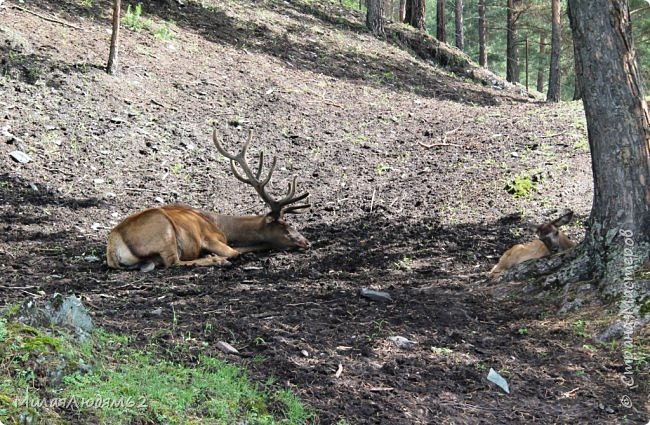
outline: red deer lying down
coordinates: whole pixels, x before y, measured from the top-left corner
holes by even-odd
[[[159,265],[166,267],[182,265],[198,266],[223,265],[229,264],[227,259],[236,257],[242,253],[267,249],[308,248],[309,244],[306,238],[284,221],[284,214],[308,208],[309,204],[289,206],[306,198],[308,193],[295,196],[296,176],[290,184],[285,198],[278,200],[272,198],[265,190],[277,163],[274,157],[268,175],[260,180],[263,164],[263,153],[260,153],[259,163],[255,173],[251,170],[245,158],[246,151],[252,139],[252,132],[238,155],[233,155],[224,150],[219,141],[215,130],[212,138],[218,151],[230,160],[231,170],[237,179],[252,186],[271,211],[265,215],[243,216],[224,215],[178,205],[172,205],[140,211],[128,217],[112,229],[108,237],[107,254],[108,267],[119,269],[137,269],[148,271]],[[240,173],[235,164],[243,171],[244,177]]]
[[[557,228],[570,222],[574,213],[570,211],[555,220],[540,225],[532,226],[532,229],[538,234],[539,239],[525,244],[518,244],[513,246],[502,255],[499,261],[489,273],[489,277],[494,277],[513,266],[529,260],[543,257],[552,253],[564,251],[575,246],[575,243]]]

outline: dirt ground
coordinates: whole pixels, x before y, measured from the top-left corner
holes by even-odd
[[[484,276],[507,247],[533,237],[520,229],[527,222],[545,220],[570,207],[578,215],[568,233],[578,241],[591,203],[591,172],[581,105],[548,106],[514,92],[476,85],[416,59],[395,45],[374,39],[362,30],[362,19],[335,3],[305,3],[294,1],[224,2],[142,2],[153,29],[173,21],[173,40],[160,40],[151,31],[123,29],[119,75],[113,78],[102,71],[108,54],[110,1],[27,1],[20,6],[70,25],[51,22],[5,3],[0,6],[0,290],[3,303],[15,303],[32,294],[75,293],[91,308],[97,325],[170,350],[170,356],[190,364],[202,351],[248,367],[253,379],[292,389],[317,415],[316,423],[385,424],[496,423],[645,423],[648,419],[648,369],[637,371],[638,388],[627,389],[620,380],[625,366],[620,348],[593,342],[599,319],[617,312],[594,301],[586,309],[559,316],[557,304],[561,291],[538,291],[530,282],[494,284]],[[258,214],[266,209],[252,189],[235,180],[211,143],[211,128],[216,126],[232,150],[253,130],[253,146],[279,158],[273,186],[280,194],[292,174],[299,176],[299,189],[310,191],[311,211],[289,219],[313,243],[310,251],[246,254],[230,267],[157,270],[147,273],[108,270],[104,259],[107,231],[133,211],[163,203],[181,203],[226,213]],[[515,197],[506,186],[528,175],[536,186],[525,196]],[[492,367],[509,381],[511,392],[506,394],[485,378]],[[392,302],[375,301],[358,295],[361,287],[389,292]],[[242,355],[228,357],[214,346],[221,340],[230,342]],[[400,335],[418,343],[411,351],[398,348],[390,339]],[[32,158],[24,165],[9,156],[18,149]],[[633,407],[623,407],[620,397],[630,395]],[[593,287],[584,286],[585,298],[593,299]]]

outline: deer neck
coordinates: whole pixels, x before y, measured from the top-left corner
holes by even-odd
[[[258,246],[261,248],[264,243],[265,215],[256,215],[240,216],[217,214],[210,214],[213,220],[218,228],[226,237],[228,244],[233,247],[249,247]]]

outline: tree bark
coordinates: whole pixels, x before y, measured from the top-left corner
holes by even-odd
[[[488,67],[487,50],[487,23],[485,13],[486,9],[485,0],[479,0],[478,9],[478,31],[479,53],[479,65],[483,67]]]
[[[514,83],[518,83],[520,78],[519,61],[519,55],[517,41],[518,36],[517,33],[518,30],[517,25],[518,15],[517,8],[521,1],[522,0],[507,0],[507,48],[506,57],[506,80]]]
[[[366,25],[369,30],[376,36],[381,37],[385,37],[384,20],[384,0],[367,0],[367,4]]]
[[[399,22],[404,23],[406,19],[406,10],[407,0],[400,0],[399,7],[398,18]]]
[[[545,63],[545,46],[546,40],[544,34],[540,34],[539,45],[539,60],[537,77],[536,88],[538,92],[542,93],[544,89]]]
[[[436,28],[437,39],[441,42],[446,42],[445,15],[445,4],[446,0],[437,0]]]
[[[410,25],[416,28],[421,29],[425,29],[426,4],[426,0],[407,0],[406,13],[406,21]]]
[[[120,24],[121,4],[121,0],[114,0],[113,8],[112,27],[112,32],[109,56],[107,65],[106,72],[111,75],[115,75],[117,73],[118,65],[118,57],[119,35]]]
[[[577,52],[575,43],[573,43],[574,56],[574,60],[575,82],[574,89],[573,100],[578,100],[582,98],[582,86],[581,82],[583,77],[582,76],[582,65],[580,61],[580,57]],[[574,20],[573,16],[571,12],[571,6],[568,2],[567,7],[567,12],[571,28],[575,27],[577,24]]]
[[[462,51],[464,51],[464,34],[463,11],[464,7],[463,0],[456,0],[455,11],[455,43],[456,47]]]
[[[561,39],[560,0],[552,0],[552,29],[551,50],[549,76],[549,80],[547,96],[547,102],[560,102],[560,59]]]
[[[650,120],[636,61],[627,0],[569,0],[572,18],[571,23],[576,52],[582,65],[581,79],[583,92],[583,101],[587,123],[594,181],[594,196],[587,234],[582,246],[582,252],[591,259],[592,270],[604,292],[613,295],[620,295],[630,291],[636,269],[648,259],[650,240]]]

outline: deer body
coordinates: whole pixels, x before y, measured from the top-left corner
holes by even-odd
[[[241,253],[268,249],[309,248],[309,241],[284,221],[283,214],[309,207],[309,205],[287,206],[307,197],[307,193],[295,197],[296,177],[289,186],[287,195],[281,200],[275,200],[266,193],[265,188],[274,170],[275,160],[267,177],[260,181],[263,159],[262,153],[257,173],[252,173],[244,158],[251,136],[237,156],[229,155],[219,144],[215,132],[214,141],[219,151],[231,160],[231,167],[236,178],[254,187],[262,199],[272,208],[266,215],[243,216],[225,215],[178,205],[147,209],[133,214],[122,221],[109,233],[107,247],[107,262],[110,268],[151,270],[157,265],[168,267],[181,265],[194,266],[227,265],[229,258],[238,257]],[[242,177],[234,167],[236,162],[244,172],[246,178]]]
[[[519,244],[515,245],[506,251],[501,257],[499,261],[492,269],[489,274],[490,277],[494,277],[513,266],[524,262],[530,260],[544,257],[553,253],[565,251],[575,246],[574,242],[557,228],[570,222],[574,212],[570,211],[556,220],[532,227],[538,235],[539,239],[525,244]]]

